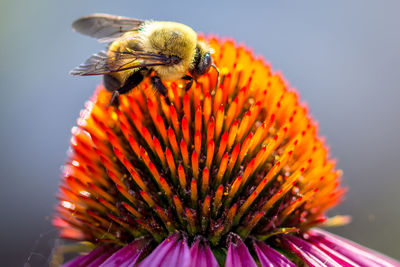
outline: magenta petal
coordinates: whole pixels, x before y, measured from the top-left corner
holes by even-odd
[[[211,250],[204,239],[200,238],[197,238],[193,244],[190,250],[191,262],[191,267],[217,267],[219,266]]]
[[[269,267],[282,266],[291,267],[295,267],[297,266],[293,263],[283,255],[264,243],[263,242],[255,241],[253,244],[262,267]]]
[[[107,251],[101,255],[89,264],[87,265],[83,265],[86,267],[98,267],[100,265],[113,254],[116,250],[115,248],[114,248]]]
[[[400,262],[385,256],[373,250],[368,249],[346,239],[327,232],[320,229],[309,230],[308,234],[310,238],[310,242],[316,243],[318,245],[324,245],[329,248],[341,254],[352,261],[362,266],[400,266]]]
[[[141,267],[159,267],[164,266],[169,267],[173,267],[177,266],[182,267],[190,267],[190,252],[185,239],[180,233],[174,234],[167,238],[153,250],[153,252],[144,259],[138,266]]]
[[[361,265],[360,265],[354,261],[353,261],[333,248],[328,246],[322,242],[317,238],[307,235],[307,236],[306,240],[316,246],[327,254],[343,266],[361,267]],[[366,264],[364,262],[363,266]]]
[[[134,241],[128,245],[120,249],[100,265],[100,267],[133,267],[136,263],[144,249],[146,248],[150,241],[147,239],[142,238]]]
[[[225,267],[257,267],[257,266],[254,260],[248,250],[246,246],[242,241],[239,236],[238,236],[234,234],[230,234],[229,238],[228,236],[229,242],[229,246],[225,264]]]
[[[113,253],[115,252],[116,248],[108,245],[104,245],[97,248],[90,252],[89,254],[80,256],[62,265],[62,267],[69,267],[98,266],[104,261]],[[97,264],[98,265],[93,265],[93,263]]]
[[[284,246],[291,251],[301,258],[310,266],[335,266],[340,267],[341,265],[336,261],[324,252],[317,247],[310,243],[298,237],[290,235],[281,235],[280,239]]]
[[[83,255],[79,256],[70,261],[69,261],[66,263],[61,266],[63,267],[75,267],[80,265],[80,263],[84,263],[85,259],[85,257],[88,255]]]

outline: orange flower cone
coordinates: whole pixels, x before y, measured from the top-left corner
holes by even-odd
[[[179,81],[166,83],[170,105],[154,91],[147,79],[129,94],[120,96],[119,108],[109,107],[110,93],[100,86],[82,111],[77,126],[72,129],[71,150],[58,196],[59,202],[54,222],[63,238],[89,242],[98,248],[91,253],[77,258],[64,266],[114,266],[125,261],[126,266],[174,266],[178,264],[188,266],[249,266],[296,265],[325,266],[332,265],[343,266],[385,264],[396,266],[397,262],[350,243],[321,230],[309,230],[326,222],[325,212],[340,202],[346,190],[340,184],[341,171],[335,169],[335,162],[329,155],[325,143],[318,136],[316,123],[310,118],[306,107],[300,103],[297,92],[291,90],[282,76],[274,72],[264,60],[253,56],[252,52],[230,40],[221,40],[211,37],[206,40],[214,50],[213,59],[220,72],[220,83],[217,84],[217,72],[213,69],[201,77],[187,92]],[[346,217],[336,217],[340,224]],[[370,256],[359,256],[359,250]]]

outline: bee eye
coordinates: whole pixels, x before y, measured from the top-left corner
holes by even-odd
[[[197,61],[193,71],[194,71],[196,75],[202,75],[208,72],[211,66],[212,62],[211,56],[209,52],[205,53],[203,57],[202,57]]]

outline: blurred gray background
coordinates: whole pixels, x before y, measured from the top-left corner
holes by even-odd
[[[255,53],[264,56],[276,70],[281,70],[292,86],[298,89],[302,100],[308,103],[312,114],[319,122],[321,135],[326,137],[333,156],[338,159],[338,167],[344,170],[344,184],[350,188],[346,200],[329,214],[350,214],[354,220],[350,225],[331,230],[348,238],[400,260],[400,180],[399,139],[400,121],[398,104],[400,96],[400,1],[396,0],[311,1],[181,1],[55,1],[51,0],[29,1],[1,1],[0,3],[0,72],[1,98],[0,113],[1,119],[0,142],[0,217],[0,261],[2,266],[45,266],[57,235],[50,222],[55,202],[55,196],[60,176],[60,168],[66,157],[71,129],[85,101],[100,81],[100,77],[76,78],[68,75],[69,70],[103,47],[94,40],[72,32],[70,25],[75,18],[95,12],[100,12],[147,19],[179,21],[191,26],[197,31],[229,36],[254,48]]]

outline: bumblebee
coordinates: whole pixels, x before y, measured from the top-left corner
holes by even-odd
[[[140,84],[145,77],[150,77],[151,85],[168,101],[167,90],[163,82],[181,79],[188,81],[184,89],[190,89],[194,80],[208,72],[211,66],[218,71],[211,58],[211,50],[205,42],[198,41],[196,32],[188,26],[176,22],[146,21],[124,17],[105,14],[94,14],[77,19],[71,26],[77,32],[100,39],[98,41],[108,43],[107,51],[102,51],[93,55],[82,64],[72,70],[69,74],[78,76],[97,75],[103,75],[105,88],[112,93],[110,104],[118,105],[118,95],[127,93]]]

